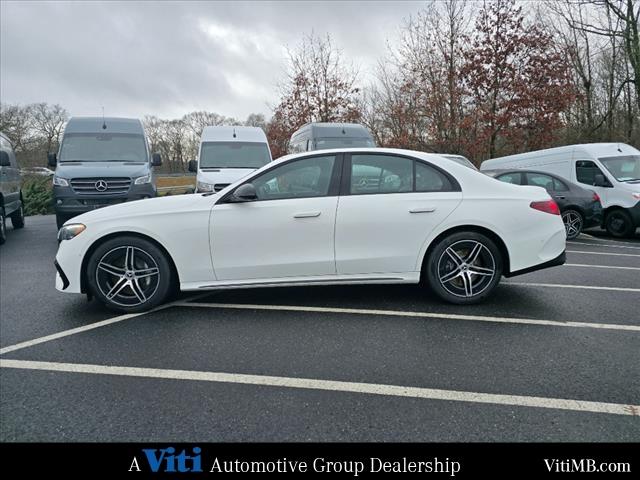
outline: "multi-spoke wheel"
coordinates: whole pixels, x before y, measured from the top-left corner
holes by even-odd
[[[577,211],[572,209],[567,209],[562,214],[562,219],[564,223],[566,232],[567,239],[573,239],[577,237],[581,232],[583,227],[583,219],[581,214]]]
[[[136,237],[120,237],[108,241],[98,247],[92,255],[88,263],[87,280],[92,292],[110,308],[118,310],[132,312],[145,310],[155,307],[165,300],[170,290],[172,270],[163,252],[149,241]]]
[[[452,303],[461,304],[475,303],[485,298],[498,283],[502,274],[502,260],[501,255],[494,242],[484,235],[474,232],[459,232],[444,238],[433,248],[427,261],[427,277],[432,288],[441,298]]]

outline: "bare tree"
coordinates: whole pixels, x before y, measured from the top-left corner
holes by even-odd
[[[31,126],[34,131],[45,139],[46,151],[50,152],[57,148],[65,124],[68,118],[68,114],[64,108],[58,104],[52,105],[45,103],[37,103],[30,106],[31,118]]]

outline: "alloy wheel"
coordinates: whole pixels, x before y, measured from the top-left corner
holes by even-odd
[[[562,214],[562,219],[564,223],[566,232],[567,238],[574,238],[578,236],[582,230],[582,218],[579,213],[572,210],[568,210]]]
[[[439,281],[443,288],[453,295],[470,298],[481,294],[491,283],[496,273],[496,262],[490,250],[480,242],[475,240],[460,240],[447,247],[438,259],[437,272]]]

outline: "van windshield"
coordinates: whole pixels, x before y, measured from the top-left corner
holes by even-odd
[[[315,149],[317,150],[337,148],[364,147],[375,147],[375,144],[372,139],[364,137],[325,137],[315,139]]]
[[[269,163],[271,159],[268,147],[265,143],[257,142],[203,142],[201,150],[199,164],[199,168],[238,168],[257,169]]]
[[[621,182],[635,182],[640,181],[640,155],[628,155],[626,156],[620,156],[599,158],[599,160],[616,179]]]
[[[80,161],[85,162],[91,161],[138,162],[147,162],[147,151],[145,145],[145,139],[143,135],[133,134],[105,133],[71,133],[64,136],[60,152],[60,162]]]

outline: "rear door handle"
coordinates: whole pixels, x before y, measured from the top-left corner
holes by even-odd
[[[409,209],[409,213],[430,213],[435,211],[436,209],[436,207],[418,207],[414,208]]]
[[[567,197],[560,195],[556,195],[555,198],[564,200]]]
[[[311,218],[318,217],[322,214],[321,213],[320,211],[317,211],[313,212],[303,212],[295,214],[294,213],[294,218]]]

